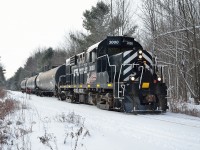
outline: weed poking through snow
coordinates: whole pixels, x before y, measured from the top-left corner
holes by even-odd
[[[69,145],[67,144],[71,144],[71,148],[74,150],[81,149],[79,148],[83,147],[83,143],[82,143],[84,139],[88,136],[90,136],[90,132],[89,131],[85,126],[85,120],[82,116],[78,115],[73,112],[71,112],[67,114],[63,113],[59,115],[58,114],[55,118],[56,121],[61,122],[63,123],[65,127],[65,131],[64,144]]]
[[[4,90],[0,88],[0,149],[22,149],[31,150],[31,142],[29,138],[29,133],[33,132],[32,131],[32,124],[27,126],[27,123],[25,126],[25,115],[24,111],[22,107],[23,104],[18,101],[14,99],[10,96],[10,93],[6,94],[8,93]],[[27,107],[24,103],[24,108]],[[19,110],[23,110],[23,114],[22,111]]]

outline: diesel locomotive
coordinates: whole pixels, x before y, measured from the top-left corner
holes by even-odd
[[[115,110],[129,113],[150,112],[164,112],[168,109],[167,102],[167,88],[164,80],[163,71],[164,67],[157,64],[156,58],[148,51],[144,50],[142,46],[131,37],[123,36],[109,36],[98,43],[95,44],[90,47],[84,52],[75,55],[67,59],[64,67],[63,68],[62,74],[59,74],[59,81],[53,83],[51,79],[43,77],[44,78],[41,84],[45,83],[47,87],[53,87],[50,91],[54,93],[62,100],[66,100],[75,103],[83,103],[96,105],[99,108],[109,110]],[[37,82],[35,84],[37,93],[43,90]],[[55,72],[51,74],[49,70],[49,76],[56,74]],[[40,73],[35,80],[40,77]]]

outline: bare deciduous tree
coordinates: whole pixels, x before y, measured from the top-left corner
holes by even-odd
[[[172,90],[172,95],[174,99],[178,99],[182,98],[183,100],[187,101],[187,93],[190,93],[195,100],[196,105],[200,102],[200,82],[199,78],[200,74],[199,69],[200,49],[200,45],[198,41],[200,40],[200,2],[193,0],[143,0],[144,15],[145,14],[144,20],[146,27],[147,33],[151,34],[150,35],[148,40],[152,41],[153,48],[151,47],[158,56],[161,62],[168,65],[168,80],[169,86]]]

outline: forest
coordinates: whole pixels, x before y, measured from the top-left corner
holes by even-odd
[[[144,48],[150,51],[156,55],[158,64],[165,65],[165,78],[168,88],[168,98],[170,98],[173,103],[179,103],[190,102],[192,97],[195,104],[199,105],[200,101],[200,1],[192,0],[142,0],[140,7],[137,11],[142,12],[138,15],[136,15],[136,11],[132,9],[131,0],[105,0],[99,2],[89,10],[85,10],[83,13],[83,21],[82,25],[86,32],[76,31],[72,31],[63,38],[62,44],[57,48],[38,48],[33,53],[26,61],[23,67],[18,68],[14,76],[6,81],[4,75],[4,68],[0,64],[0,86],[3,86],[11,90],[20,90],[20,83],[25,77],[29,77],[39,73],[39,72],[44,71],[65,63],[66,58],[86,50],[90,46],[98,42],[109,35],[125,35],[134,37],[142,44]],[[138,22],[134,19],[135,15],[139,18],[140,22]]]

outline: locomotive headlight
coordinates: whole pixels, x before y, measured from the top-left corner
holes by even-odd
[[[132,75],[130,78],[131,81],[134,81],[135,79],[134,75],[133,77]]]
[[[139,55],[139,59],[142,59],[142,55]]]
[[[161,77],[158,77],[158,81],[161,81]]]
[[[142,50],[138,50],[140,51],[137,53],[142,54]]]

